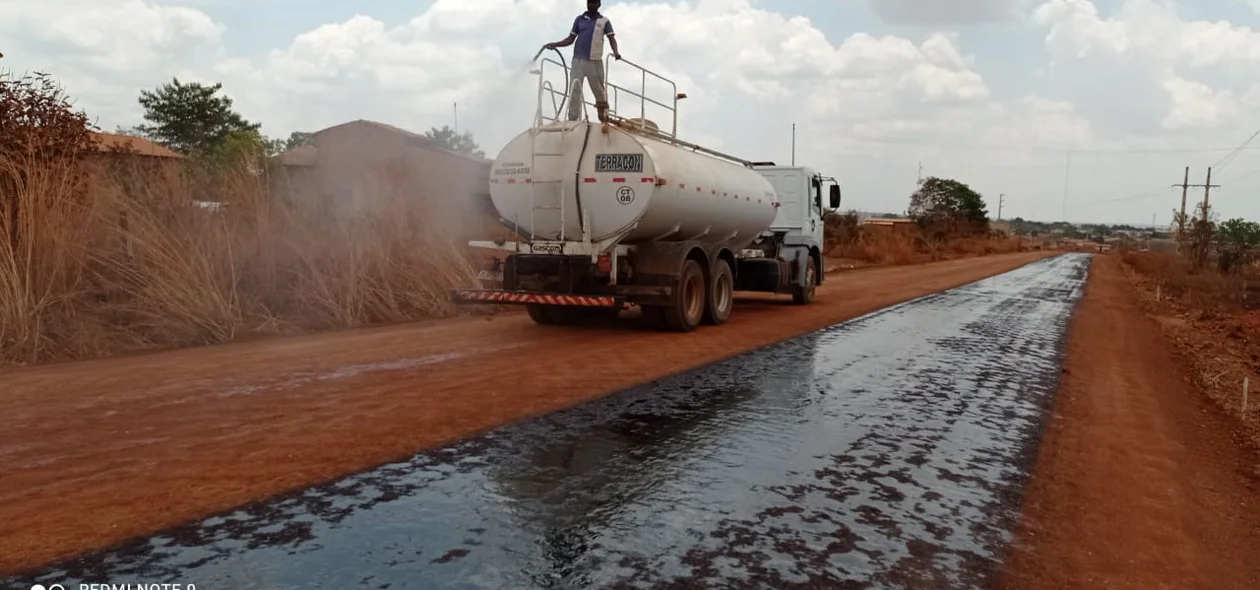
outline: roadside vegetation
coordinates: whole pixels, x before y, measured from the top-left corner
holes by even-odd
[[[1241,419],[1255,442],[1260,443],[1260,278],[1260,223],[1238,218],[1221,221],[1212,210],[1199,203],[1181,231],[1174,228],[1166,248],[1143,248],[1137,243],[1121,243],[1118,251],[1122,261],[1137,285],[1147,311],[1156,318],[1198,376],[1198,383],[1227,413]],[[1243,411],[1244,387],[1248,390],[1247,411]]]
[[[304,133],[283,140],[267,139],[213,86],[175,82],[140,95],[147,123],[123,132],[148,137],[180,154],[182,158],[136,157],[129,145],[101,145],[87,114],[74,109],[60,86],[48,76],[0,73],[0,233],[0,363],[26,363],[118,354],[141,350],[211,344],[259,334],[308,331],[405,321],[454,313],[445,296],[451,286],[473,280],[475,266],[422,199],[406,198],[390,189],[403,181],[399,170],[381,170],[382,181],[367,205],[348,212],[313,200],[290,198],[278,188],[276,165],[270,155],[310,140]]]
[[[827,213],[826,220],[827,258],[854,265],[904,265],[972,256],[1023,251],[1031,248],[1025,240],[991,229],[988,214],[982,196],[967,185],[956,180],[930,177],[923,180],[916,191],[910,196],[906,214],[890,224],[863,223],[856,211]]]

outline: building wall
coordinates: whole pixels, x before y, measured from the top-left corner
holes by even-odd
[[[422,137],[386,126],[364,121],[357,121],[322,130],[314,135],[315,156],[309,166],[297,165],[286,166],[285,183],[293,198],[316,199],[340,211],[369,207],[381,198],[400,198],[410,200],[466,239],[491,239],[507,233],[489,205],[488,184],[490,162],[449,153],[432,147]]]
[[[915,224],[911,222],[887,222],[883,223],[877,222],[869,222],[861,224],[862,231],[872,235],[898,234],[905,235],[912,235],[915,231]]]

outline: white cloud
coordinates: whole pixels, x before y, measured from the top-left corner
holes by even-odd
[[[171,75],[200,71],[222,55],[220,42],[223,28],[202,12],[187,7],[158,5],[140,0],[59,0],[55,1],[11,1],[0,3],[0,35],[6,42],[6,61],[18,64],[30,64],[54,74],[71,92],[93,107],[91,113],[105,119],[119,119],[136,108],[136,88],[156,85],[155,72]]]
[[[1015,18],[1033,0],[868,0],[876,15],[888,22],[903,24],[960,24],[1009,21]]]
[[[689,97],[680,104],[680,129],[685,138],[753,159],[788,159],[791,123],[797,123],[799,158],[845,179],[850,205],[900,210],[920,159],[931,171],[954,170],[979,189],[1016,194],[1008,184],[1029,185],[1023,200],[1011,201],[1016,214],[1058,216],[1064,154],[1046,149],[1231,145],[1247,136],[1237,129],[1260,104],[1260,32],[1220,20],[1193,22],[1183,19],[1171,3],[1154,0],[1125,0],[1108,15],[1088,0],[870,0],[875,13],[888,21],[925,23],[933,26],[913,36],[860,32],[840,35],[803,16],[779,13],[763,0],[659,0],[644,3],[607,3],[625,57],[673,78]],[[319,26],[294,37],[268,40],[270,51],[248,56],[227,45],[227,30],[188,0],[11,0],[0,5],[0,30],[8,67],[52,71],[106,127],[140,122],[137,93],[175,77],[222,82],[241,112],[273,135],[317,129],[360,117],[418,130],[451,122],[452,104],[458,102],[460,127],[472,130],[490,154],[531,121],[534,88],[525,63],[542,43],[562,38],[577,10],[566,0],[438,0],[412,20],[390,25],[367,13]],[[987,74],[1002,55],[973,53],[984,46],[939,26],[1000,20],[1044,38],[1045,54],[1023,57],[1039,88],[1013,89]],[[1104,156],[1080,156],[1073,164],[1072,183],[1103,194],[1149,178],[1150,172],[1128,174],[1121,165],[1090,165]],[[1142,159],[1145,168],[1180,167],[1172,158],[1212,158],[1201,155]],[[612,82],[637,87],[623,66],[613,66]],[[668,127],[669,118],[658,110],[648,115]]]
[[[724,116],[766,109],[810,115],[813,126],[853,131],[880,129],[871,119],[892,117],[892,131],[950,127],[945,113],[970,106],[981,110],[991,94],[970,56],[964,55],[952,35],[932,34],[919,43],[898,37],[857,34],[834,45],[806,19],[760,9],[747,0],[705,0],[694,3],[663,3],[615,6],[607,11],[618,30],[623,53],[630,59],[674,79],[689,96],[682,104],[682,130],[715,135]],[[518,55],[528,55],[540,42],[564,36],[571,11],[553,0],[493,1],[484,7],[454,0],[440,0],[424,14],[403,25],[391,28],[364,15],[306,33],[258,63],[237,61],[219,66],[221,75],[247,80],[255,91],[241,103],[277,113],[267,121],[290,127],[303,124],[296,118],[315,116],[321,126],[357,116],[402,118],[399,125],[422,128],[428,120],[446,115],[455,101],[482,138],[501,142],[519,130],[533,110],[530,82],[501,47],[525,49]],[[765,135],[772,120],[764,118],[737,129],[725,143],[749,145],[757,135]],[[637,89],[638,80],[623,77],[627,70],[613,66],[612,82]],[[468,31],[497,30],[496,44]],[[312,104],[296,112],[286,107],[304,101]],[[727,40],[739,38],[747,41],[733,47]],[[657,86],[653,97],[669,96]],[[658,109],[651,117],[667,116]]]
[[[1237,117],[1240,112],[1240,108],[1232,92],[1225,90],[1217,92],[1205,84],[1173,77],[1163,83],[1171,99],[1171,110],[1163,122],[1164,127],[1171,130],[1194,128],[1218,128]]]
[[[1034,21],[1049,29],[1046,42],[1052,61],[1048,78],[1091,119],[1106,122],[1109,129],[1123,133],[1153,133],[1172,128],[1185,128],[1169,121],[1186,121],[1189,112],[1221,111],[1220,104],[1192,105],[1194,100],[1219,101],[1217,92],[1188,93],[1184,82],[1198,82],[1207,77],[1226,78],[1236,84],[1248,83],[1249,72],[1260,71],[1260,32],[1222,21],[1183,21],[1173,4],[1154,0],[1125,0],[1119,10],[1109,17],[1102,16],[1090,0],[1049,0],[1035,10]],[[1214,127],[1225,121],[1212,119]],[[1243,88],[1223,88],[1237,92]]]

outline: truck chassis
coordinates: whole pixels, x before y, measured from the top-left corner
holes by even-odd
[[[641,307],[643,321],[657,328],[687,332],[702,324],[719,325],[728,321],[737,290],[791,295],[797,305],[812,303],[817,286],[823,282],[820,252],[816,246],[783,246],[781,235],[768,234],[737,253],[727,243],[691,241],[650,243],[642,245],[613,247],[609,253],[592,252],[578,242],[555,242],[513,243],[475,242],[475,247],[528,251],[509,254],[502,264],[502,289],[460,289],[452,291],[452,300],[462,303],[492,303],[525,305],[532,319],[539,324],[562,325],[616,317],[628,305]]]

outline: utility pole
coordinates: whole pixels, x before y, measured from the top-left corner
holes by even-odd
[[[999,205],[997,219],[1000,222],[1002,218],[1002,211],[1004,200],[1004,194],[999,194]]]
[[[1201,187],[1205,189],[1205,195],[1203,203],[1200,207],[1205,213],[1204,219],[1206,220],[1206,211],[1210,195],[1210,188],[1219,188],[1220,185],[1211,184],[1211,168],[1209,167],[1207,171],[1207,179],[1205,184],[1189,184],[1188,180],[1189,168],[1187,166],[1183,183],[1170,185],[1175,188],[1179,187],[1183,189],[1181,204],[1181,218],[1179,222],[1178,234],[1182,234],[1184,230],[1187,192],[1189,188],[1199,188]],[[1196,211],[1196,218],[1198,214]]]
[[[796,125],[794,122],[792,125],[792,148],[791,165],[795,167],[796,145]]]
[[[1187,193],[1189,186],[1188,180],[1189,176],[1189,165],[1185,169],[1183,183],[1180,185],[1171,185],[1174,187],[1180,186],[1183,190],[1181,198],[1180,216],[1178,219],[1177,242],[1180,243],[1184,235],[1186,215],[1186,205]]]
[[[1191,186],[1202,186],[1205,190],[1204,199],[1201,205],[1202,215],[1202,233],[1196,228],[1192,230],[1194,234],[1191,245],[1195,267],[1199,268],[1206,262],[1212,238],[1209,220],[1210,206],[1209,201],[1211,188],[1220,186],[1211,184],[1211,166],[1207,171],[1207,178],[1205,184]]]
[[[1204,201],[1200,207],[1202,211],[1204,221],[1207,221],[1210,192],[1210,188],[1219,188],[1220,185],[1213,185],[1211,182],[1211,168],[1209,167],[1207,173],[1207,179],[1205,184],[1191,184],[1188,182],[1189,174],[1189,167],[1186,167],[1183,182],[1179,184],[1170,185],[1173,187],[1180,187],[1183,189],[1181,202],[1180,215],[1178,220],[1177,239],[1177,246],[1179,250],[1184,242],[1185,234],[1185,225],[1187,220],[1186,211],[1186,204],[1188,189],[1201,187],[1205,189]],[[1197,211],[1194,217],[1198,217]]]
[[[453,105],[454,127],[454,131],[457,136],[459,129],[458,124],[458,118],[457,101]]]
[[[919,185],[921,185],[923,181],[922,172],[922,164],[920,160],[918,163],[918,169],[916,183]]]
[[[1067,216],[1066,212],[1067,208],[1068,191],[1070,175],[1071,155],[1071,151],[1068,151],[1066,155],[1065,168],[1064,189],[1062,208],[1063,221],[1067,223]]]
[[[1211,185],[1211,166],[1207,170],[1207,177],[1206,182],[1203,186],[1205,189],[1205,194],[1202,207],[1203,211],[1203,221],[1208,221],[1209,205],[1210,189],[1214,187],[1219,188],[1219,185]]]

